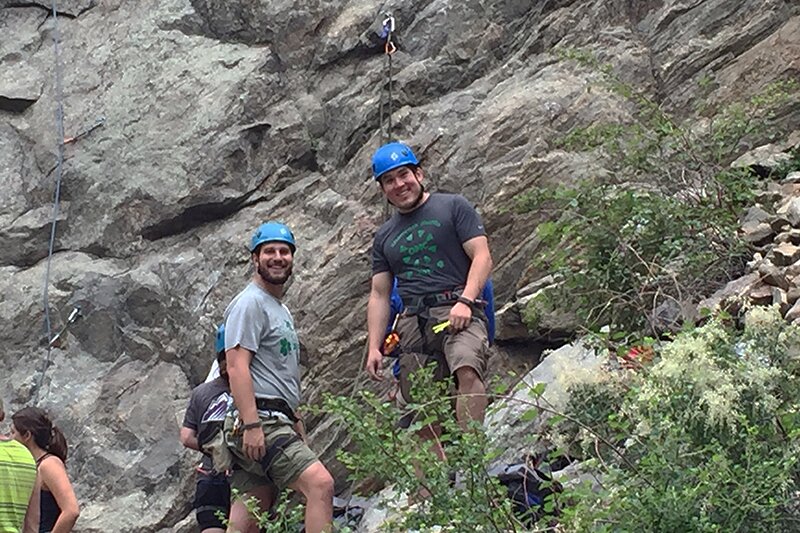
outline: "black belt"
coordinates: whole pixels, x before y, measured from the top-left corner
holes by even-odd
[[[457,288],[453,290],[422,296],[412,296],[403,301],[403,305],[407,315],[413,315],[418,314],[422,311],[429,308],[453,304],[461,297],[463,288]],[[487,303],[483,300],[477,298],[472,306],[473,312],[477,309],[482,311]]]
[[[414,296],[403,300],[404,309],[408,309],[411,314],[414,314],[414,310],[440,306],[449,304],[457,300],[461,293],[460,289],[449,291],[444,291],[439,293],[424,295],[426,296]]]
[[[281,413],[288,417],[292,421],[297,423],[298,419],[289,405],[285,400],[276,398],[256,398],[256,406],[259,411],[276,411]]]

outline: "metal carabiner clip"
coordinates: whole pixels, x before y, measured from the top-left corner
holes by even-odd
[[[395,32],[395,19],[391,13],[386,13],[385,16],[386,17],[383,21],[382,25],[384,30],[389,32],[390,34]]]

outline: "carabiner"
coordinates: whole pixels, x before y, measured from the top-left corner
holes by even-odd
[[[390,34],[395,32],[395,19],[391,13],[386,13],[385,16],[386,17],[383,21],[382,25],[384,30],[388,30]]]

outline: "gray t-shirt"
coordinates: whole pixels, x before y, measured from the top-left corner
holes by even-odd
[[[466,284],[471,261],[461,245],[472,238],[486,234],[479,215],[463,196],[453,194],[433,193],[423,205],[408,214],[395,213],[376,233],[372,251],[373,273],[389,272],[397,279],[399,295],[405,300],[409,297],[440,293],[462,287]]]
[[[255,396],[259,398],[276,398],[285,400],[292,409],[297,409],[301,400],[299,361],[299,343],[292,316],[287,308],[276,298],[258,286],[255,282],[252,282],[234,298],[225,311],[225,346],[226,350],[240,346],[254,353],[250,366]]]

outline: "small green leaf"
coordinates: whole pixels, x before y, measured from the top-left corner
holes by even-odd
[[[529,409],[522,413],[519,419],[522,422],[531,422],[539,416],[539,411],[533,408]]]

